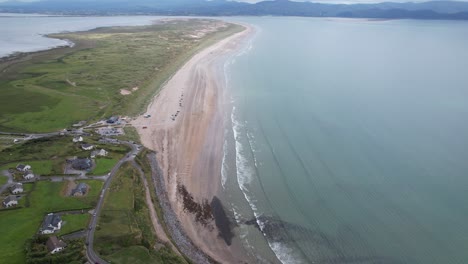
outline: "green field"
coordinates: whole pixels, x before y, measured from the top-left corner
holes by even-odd
[[[39,52],[36,56],[30,55],[30,59],[19,58],[17,64],[0,65],[0,88],[2,92],[0,99],[0,131],[27,131],[36,132],[55,131],[67,127],[80,120],[96,120],[114,114],[136,115],[140,113],[159,88],[189,57],[202,48],[241,29],[240,26],[229,24],[225,27],[217,27],[222,22],[209,20],[194,19],[190,20],[171,21],[150,26],[130,27],[102,28],[86,32],[56,34],[51,37],[69,39],[77,43],[76,47],[56,49],[48,52]],[[199,39],[190,36],[211,28],[215,29]],[[121,95],[120,89],[132,90],[135,86],[139,88],[129,95]]]
[[[1,186],[7,183],[8,179],[6,176],[4,176],[0,175],[0,186]]]
[[[71,137],[60,136],[55,137],[31,140],[24,143],[15,145],[0,151],[0,170],[14,168],[20,163],[31,165],[34,173],[42,175],[59,175],[63,174],[67,157],[77,156],[80,157],[89,157],[91,152],[80,149],[81,144],[73,143]],[[105,148],[109,153],[107,158],[98,158],[98,165],[94,173],[96,175],[103,175],[110,171],[110,168],[130,150],[126,145],[99,145],[95,138],[86,137],[87,142],[95,145],[97,149]]]
[[[96,162],[96,166],[94,170],[92,172],[93,175],[104,175],[110,172],[112,168],[116,165],[119,160],[114,158],[98,158],[94,161]]]
[[[46,175],[51,174],[53,170],[53,161],[51,160],[37,161],[25,160],[27,161],[23,161],[15,163],[10,163],[6,164],[1,167],[0,166],[0,170],[14,168],[19,164],[17,163],[27,164],[31,166],[35,174]]]
[[[183,259],[179,257],[162,245],[158,251],[154,251],[153,249],[157,242],[146,205],[144,198],[144,189],[136,171],[129,163],[125,163],[122,167],[113,180],[111,186],[106,194],[103,209],[95,235],[95,247],[97,252],[105,259],[110,260],[114,263],[186,263]]]
[[[90,214],[86,213],[82,214],[71,214],[62,216],[63,224],[61,230],[57,233],[58,235],[62,235],[71,233],[82,230],[87,228],[88,222],[90,218]]]
[[[0,211],[0,226],[9,228],[0,228],[0,243],[3,247],[0,247],[0,263],[7,263],[12,264],[25,262],[25,254],[24,250],[25,242],[37,232],[43,220],[43,217],[48,213],[66,210],[87,209],[92,208],[96,202],[99,194],[98,186],[102,186],[102,182],[98,181],[89,181],[96,191],[91,191],[89,195],[79,198],[63,196],[67,182],[60,183],[45,181],[42,181],[31,184],[32,188],[27,198],[23,198],[21,204],[25,206],[16,210]],[[73,219],[74,228],[82,223],[83,219]]]

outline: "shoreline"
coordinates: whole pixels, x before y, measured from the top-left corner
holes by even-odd
[[[158,95],[154,97],[146,112],[151,118],[138,117],[132,123],[139,133],[142,144],[146,147],[157,152],[157,162],[161,169],[165,183],[167,198],[183,230],[193,243],[197,247],[215,262],[243,262],[247,260],[245,254],[241,254],[243,248],[239,241],[227,242],[220,236],[215,215],[219,215],[219,201],[217,197],[221,190],[221,167],[223,158],[224,132],[224,95],[225,87],[223,66],[228,56],[239,50],[244,39],[252,34],[253,28],[247,25],[240,25],[245,29],[229,36],[198,52],[175,73],[166,83]],[[205,218],[195,217],[195,213],[187,207],[187,201],[204,209],[209,208]],[[211,212],[211,207],[202,207],[210,203],[215,211]],[[185,190],[188,194],[182,195],[181,190]]]

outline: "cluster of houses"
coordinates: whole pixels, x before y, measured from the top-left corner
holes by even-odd
[[[30,165],[20,164],[19,163],[16,167],[16,170],[21,173],[23,174],[23,179],[27,180],[31,180],[34,179],[35,176]]]
[[[50,213],[46,215],[39,231],[39,233],[44,235],[51,234],[52,234],[60,230],[63,222],[59,214]],[[60,240],[55,236],[50,236],[46,243],[46,246],[48,250],[52,255],[61,251],[66,247],[66,243],[61,240]]]
[[[21,183],[14,183],[9,187],[10,193],[13,195],[6,196],[2,202],[3,206],[7,208],[17,206],[18,204],[18,200],[16,195],[20,194],[24,192],[23,184]],[[16,170],[21,173],[24,180],[30,180],[34,179],[35,175],[34,174],[31,170],[31,165],[19,164],[16,166]]]
[[[90,157],[93,158],[97,157],[98,156],[107,156],[108,154],[108,152],[106,150],[102,149],[100,150],[96,150],[92,152]],[[92,150],[94,149],[94,145],[85,143],[81,145],[81,148],[84,150]],[[83,138],[82,136],[78,136],[73,138],[73,142],[75,143],[79,142],[83,142]]]
[[[3,203],[3,206],[7,208],[15,206],[19,205],[18,204],[18,200],[16,195],[20,194],[24,191],[22,183],[15,183],[9,187],[11,194],[14,194],[6,197],[5,198],[2,203]]]

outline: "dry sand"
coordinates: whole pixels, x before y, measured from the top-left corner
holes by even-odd
[[[210,223],[208,227],[204,227],[195,221],[193,215],[184,211],[180,195],[177,194],[177,184],[184,184],[196,201],[201,202],[203,198],[209,201],[220,192],[221,170],[224,136],[223,118],[224,114],[223,103],[224,82],[223,73],[223,60],[238,49],[244,39],[252,33],[252,29],[247,26],[244,31],[235,34],[203,50],[190,59],[167,83],[161,91],[153,100],[146,112],[152,116],[149,118],[139,117],[131,123],[136,127],[144,146],[157,152],[158,162],[164,173],[169,200],[187,234],[200,249],[217,261],[224,263],[237,263],[247,261],[241,252],[242,248],[237,242],[229,246],[219,237],[214,223]]]

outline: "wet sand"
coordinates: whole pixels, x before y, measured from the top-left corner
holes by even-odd
[[[212,204],[213,199],[221,190],[221,169],[223,153],[224,133],[224,95],[224,71],[223,66],[227,56],[234,53],[241,45],[243,40],[252,33],[252,28],[246,27],[244,31],[235,34],[201,51],[188,61],[167,83],[149,106],[146,113],[151,115],[150,119],[142,116],[131,122],[137,129],[144,146],[157,152],[157,161],[163,173],[168,198],[174,211],[177,215],[184,230],[196,246],[217,262],[227,263],[237,263],[247,261],[240,243],[235,241],[229,245],[223,237],[219,235],[219,218],[217,224],[213,216],[222,215],[218,202],[214,211],[206,210],[206,214],[198,216],[188,209],[184,201],[189,201],[200,208],[206,208],[202,205]],[[180,190],[186,190],[188,194],[182,196]]]

